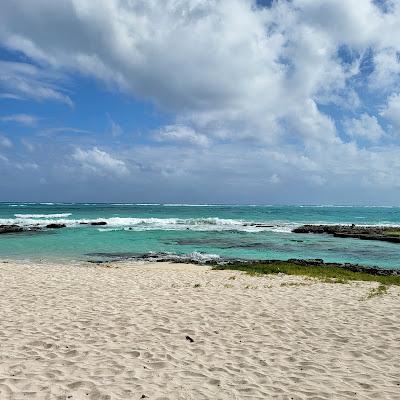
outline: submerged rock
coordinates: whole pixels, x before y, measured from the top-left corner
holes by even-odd
[[[325,234],[329,234],[335,237],[346,238],[355,238],[363,240],[374,240],[391,242],[396,243],[400,243],[400,227],[372,226],[357,226],[353,224],[351,225],[303,225],[292,230],[293,233],[302,233]]]
[[[97,226],[102,226],[107,225],[107,222],[103,221],[98,221],[100,222],[91,222],[90,225]]]

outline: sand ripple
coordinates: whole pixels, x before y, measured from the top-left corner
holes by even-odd
[[[357,283],[350,285],[320,283],[292,277],[252,277],[229,271],[211,271],[205,267],[187,265],[149,264],[144,265],[122,264],[108,268],[101,266],[0,263],[0,399],[153,399],[396,399],[400,399],[400,290],[392,287],[387,295],[365,300],[365,295],[375,284]]]

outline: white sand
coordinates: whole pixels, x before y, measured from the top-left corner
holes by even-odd
[[[118,264],[118,268],[93,265],[34,265],[0,262],[0,399],[139,399],[144,395],[149,399],[400,399],[400,289],[393,286],[386,295],[363,301],[375,283],[326,284],[288,276],[251,277],[239,272],[210,270],[201,266],[169,264]],[[195,340],[192,344],[184,338],[188,335]]]

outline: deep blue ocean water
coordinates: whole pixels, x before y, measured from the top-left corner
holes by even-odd
[[[400,244],[336,238],[325,235],[299,234],[290,233],[293,228],[304,223],[332,223],[376,225],[400,225],[400,207],[302,206],[216,205],[121,204],[28,203],[0,203],[0,224],[17,224],[27,226],[44,226],[52,222],[65,223],[68,227],[57,230],[45,230],[38,233],[0,235],[0,258],[17,259],[44,259],[87,260],[110,256],[142,254],[152,252],[166,252],[177,255],[193,255],[197,257],[225,257],[255,259],[319,258],[332,262],[348,262],[394,268],[400,268]],[[106,221],[106,226],[81,225],[95,221]],[[268,226],[252,226],[256,223]]]

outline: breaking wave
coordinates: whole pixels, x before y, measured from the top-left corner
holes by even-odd
[[[101,222],[105,222],[105,225],[98,229],[103,232],[122,230],[138,231],[159,230],[181,230],[204,231],[230,231],[253,232],[271,231],[276,232],[289,232],[295,227],[299,225],[285,222],[273,222],[263,223],[232,219],[212,218],[191,218],[187,219],[177,218],[128,218],[120,217],[89,219],[77,219],[67,218],[72,214],[68,213],[61,214],[15,214],[15,219],[0,219],[0,224],[15,224],[26,227],[34,226],[39,227],[44,227],[49,224],[56,223],[65,225],[72,228]]]

